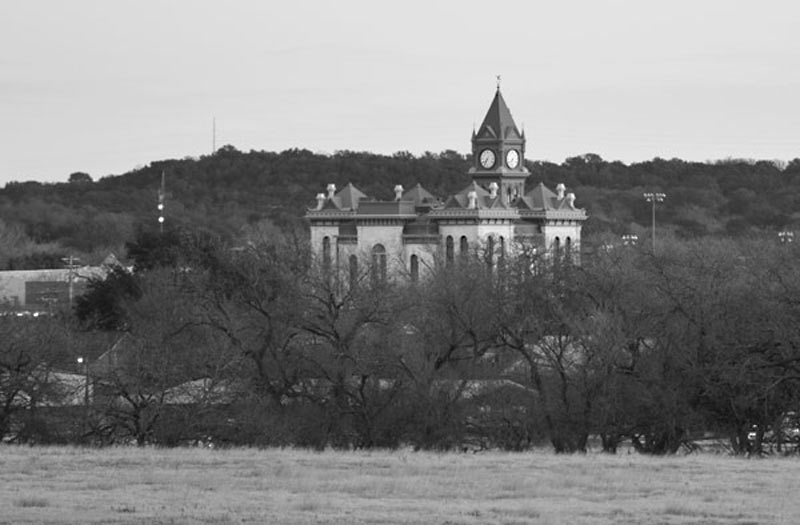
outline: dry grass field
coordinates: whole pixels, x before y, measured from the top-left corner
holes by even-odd
[[[532,523],[599,524],[639,523],[656,524],[755,524],[800,522],[800,459],[769,459],[749,460],[713,455],[655,458],[634,455],[558,457],[546,452],[516,454],[494,453],[475,454],[395,452],[316,452],[302,450],[106,449],[1,447],[0,452],[0,523],[121,523],[432,524],[528,524]]]

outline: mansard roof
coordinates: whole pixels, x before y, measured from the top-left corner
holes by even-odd
[[[331,196],[327,196],[324,192],[317,195],[317,207],[313,209],[309,209],[307,213],[310,216],[325,216],[334,215],[339,216],[343,214],[352,214],[358,210],[360,202],[370,200],[368,196],[349,182],[343,189]],[[329,184],[327,190],[329,195],[335,190],[335,185]]]
[[[476,209],[499,209],[506,210],[512,208],[501,197],[499,193],[493,198],[490,192],[474,181],[460,192],[449,197],[444,206],[445,209],[469,209],[469,193],[474,191],[476,195]]]
[[[517,204],[520,209],[540,210],[547,210],[558,209],[557,203],[559,202],[557,195],[541,183],[539,183],[530,191],[517,200]]]
[[[417,183],[414,187],[403,194],[401,200],[406,201],[413,201],[415,206],[419,207],[422,206],[433,206],[441,202],[439,199],[422,187],[420,183]]]
[[[474,181],[460,192],[449,197],[445,203],[444,208],[449,209],[455,208],[468,209],[469,207],[469,199],[468,194],[473,191],[475,192],[478,198],[478,207],[481,208],[480,204],[483,199],[484,198],[489,196],[489,192]]]
[[[541,183],[539,183],[530,191],[515,201],[515,205],[523,216],[530,216],[530,212],[537,212],[533,215],[537,215],[542,212],[557,212],[551,216],[557,217],[586,218],[585,210],[575,207],[575,197],[573,193],[567,193],[561,198],[555,193]],[[560,189],[564,191],[563,185]]]
[[[338,192],[332,199],[337,208],[344,210],[344,209],[357,210],[360,200],[367,200],[368,196],[355,187],[352,183],[348,183],[347,186]]]
[[[350,183],[331,198],[322,198],[321,206],[315,210],[309,210],[309,217],[328,217],[344,215],[363,218],[373,218],[390,217],[405,220],[421,215],[436,218],[448,217],[454,213],[459,217],[477,212],[481,215],[485,213],[505,217],[510,213],[518,217],[561,217],[573,219],[585,218],[585,210],[575,207],[574,194],[564,193],[565,188],[559,186],[559,195],[540,183],[522,196],[509,202],[500,191],[492,198],[491,192],[473,180],[470,184],[459,192],[451,196],[443,203],[419,184],[403,194],[399,201],[375,201]],[[474,205],[470,207],[470,195],[473,191],[475,195]]]

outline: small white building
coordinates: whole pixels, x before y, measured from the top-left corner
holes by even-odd
[[[0,312],[7,311],[20,311],[47,312],[52,309],[71,305],[76,297],[85,293],[90,279],[105,278],[110,268],[121,265],[114,255],[110,254],[100,266],[74,266],[69,268],[49,269],[0,271]]]
[[[530,173],[524,165],[526,138],[516,125],[498,87],[497,91],[482,124],[472,135],[473,166],[468,171],[463,190],[444,199],[437,198],[419,184],[408,190],[396,185],[394,201],[375,201],[350,184],[339,190],[331,183],[326,192],[317,194],[317,207],[308,211],[306,217],[310,224],[310,238],[312,249],[323,266],[354,275],[361,261],[371,259],[374,266],[386,275],[407,272],[414,280],[423,268],[433,266],[438,261],[449,263],[459,256],[481,252],[489,263],[521,246],[552,252],[571,250],[578,254],[582,224],[587,218],[586,211],[575,206],[575,196],[560,183],[553,192],[541,183],[526,189],[525,185]]]

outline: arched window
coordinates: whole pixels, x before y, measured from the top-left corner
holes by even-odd
[[[385,281],[387,274],[387,259],[385,247],[381,244],[377,244],[372,247],[373,276],[376,280]]]
[[[572,248],[573,250],[571,237],[566,237],[565,244],[565,260],[569,263],[573,263],[573,259]]]
[[[330,237],[324,236],[322,243],[322,259],[323,270],[326,274],[330,271],[331,265],[331,244]]]
[[[505,244],[505,240],[503,236],[500,236],[499,239],[498,265],[502,271],[505,267],[506,248]]]
[[[466,259],[469,254],[469,248],[468,241],[466,236],[462,236],[460,239],[460,256],[462,259]]]
[[[411,278],[413,282],[417,282],[419,278],[419,261],[418,256],[415,254],[410,256],[410,270]]]
[[[493,235],[489,235],[487,239],[486,250],[486,263],[489,268],[493,268],[494,264],[494,259],[495,241]]]
[[[454,262],[454,241],[452,236],[447,236],[446,241],[446,262],[448,265]]]
[[[553,248],[556,255],[560,255],[561,247],[561,241],[559,237],[555,237],[553,245]]]
[[[350,255],[349,260],[349,276],[350,284],[351,288],[356,286],[358,282],[358,257],[355,255]]]

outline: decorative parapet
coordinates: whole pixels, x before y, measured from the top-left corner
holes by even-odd
[[[341,220],[350,219],[355,218],[356,212],[351,210],[325,209],[320,210],[308,210],[305,217],[310,220],[323,220],[330,219]]]
[[[564,220],[575,221],[582,221],[588,218],[584,210],[580,209],[578,210],[519,210],[519,217],[526,219]]]
[[[443,209],[433,210],[427,215],[432,219],[438,220],[443,219],[496,219],[515,220],[520,218],[520,212],[516,209],[468,209],[447,208]]]

